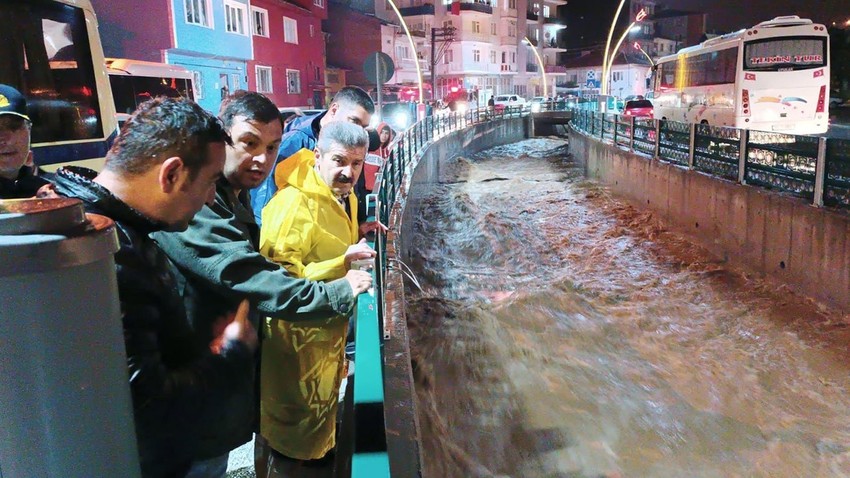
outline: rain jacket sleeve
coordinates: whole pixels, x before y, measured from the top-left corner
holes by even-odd
[[[310,149],[314,148],[316,140],[303,131],[297,130],[293,130],[283,135],[276,160],[275,167],[287,158],[291,156],[303,148]],[[274,174],[272,173],[265,179],[261,185],[251,191],[251,205],[253,209],[256,223],[262,225],[262,209],[267,205],[278,189],[274,179]]]
[[[206,206],[195,216],[188,230],[180,233],[158,233],[153,236],[170,257],[189,278],[202,281],[223,296],[232,298],[234,304],[247,297],[263,315],[294,321],[320,319],[346,313],[352,309],[354,298],[351,287],[345,279],[322,283],[292,277],[285,269],[263,257],[247,238],[247,232],[240,227],[240,222],[230,210],[221,195],[217,195],[215,203],[211,206]]]
[[[313,250],[323,246],[317,240],[316,219],[308,197],[296,188],[286,188],[280,192],[282,198],[269,205],[264,214],[267,224],[261,235],[261,248],[271,260],[281,264],[294,275],[318,281],[332,280],[345,275],[344,254],[328,260],[311,262],[304,264],[305,258],[312,253],[321,256],[320,251]]]

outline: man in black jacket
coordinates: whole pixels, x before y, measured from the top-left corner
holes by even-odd
[[[28,115],[26,99],[20,92],[11,86],[0,84],[0,199],[6,199],[29,198],[35,196],[39,189],[49,183],[45,178],[38,176],[38,169],[32,165],[32,153],[30,149],[30,141],[32,124]]]
[[[57,193],[83,200],[87,211],[108,216],[116,222],[121,247],[115,258],[136,431],[143,477],[183,477],[198,456],[198,444],[209,423],[222,423],[229,410],[219,408],[233,393],[250,383],[256,345],[257,333],[244,315],[226,324],[214,350],[197,345],[168,259],[148,234],[162,230],[183,231],[197,211],[214,198],[216,181],[221,177],[229,137],[218,120],[189,100],[159,98],[143,103],[125,125],[106,157],[105,169],[99,174],[83,168],[71,167],[60,169],[56,177]]]
[[[250,204],[249,191],[264,181],[275,163],[281,138],[281,121],[278,109],[269,99],[258,93],[238,91],[223,100],[219,116],[233,141],[227,148],[223,177],[217,182],[214,202],[202,208],[184,232],[159,232],[152,236],[180,270],[185,302],[199,346],[205,346],[214,338],[216,325],[212,320],[234,309],[241,300],[249,299],[253,306],[254,325],[258,327],[260,315],[291,321],[324,319],[347,314],[353,309],[356,296],[371,286],[371,275],[363,271],[349,271],[345,278],[325,283],[293,278],[285,269],[258,253],[259,231]],[[258,399],[255,386],[248,386],[229,397],[231,401],[221,404],[226,416],[205,428],[199,450],[201,460],[193,468],[205,470],[204,477],[224,477],[229,451],[249,441],[256,426]],[[246,370],[246,376],[254,370]]]

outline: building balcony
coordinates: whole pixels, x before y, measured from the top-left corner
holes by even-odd
[[[508,45],[516,47],[518,44],[518,39],[515,37],[505,36],[501,36],[500,38],[499,36],[500,42],[500,44],[504,46]]]
[[[492,14],[493,8],[489,3],[477,2],[473,2],[471,3],[461,3],[460,8],[461,12],[468,11],[477,12],[487,14]]]
[[[566,67],[561,65],[545,65],[545,72],[548,74],[562,75],[566,75],[567,73]]]
[[[532,73],[536,73],[539,72],[539,67],[540,66],[535,63],[527,63],[526,68],[526,72]]]
[[[513,74],[517,73],[517,70],[516,65],[512,64],[505,63],[500,65],[500,73],[503,74]]]
[[[552,40],[549,41],[544,41],[542,45],[543,48],[547,50],[564,51],[567,49],[559,45],[556,41]]]
[[[538,14],[533,12],[534,11],[528,11],[527,9],[526,14],[527,20],[532,20],[536,22],[538,19]]]
[[[544,17],[544,23],[548,25],[564,25],[563,20],[562,20],[556,16],[552,16],[548,17]]]
[[[434,4],[424,4],[423,5],[417,6],[400,8],[399,10],[402,16],[434,15],[435,13]]]

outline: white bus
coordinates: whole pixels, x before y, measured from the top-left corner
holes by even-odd
[[[27,97],[30,116],[33,122],[32,135],[35,163],[53,170],[59,163],[73,163],[99,169],[103,163],[103,159],[117,132],[116,116],[95,16],[89,0],[3,0],[0,16],[5,41],[0,47],[0,82],[15,87]]]
[[[180,66],[136,60],[106,58],[106,64],[120,126],[142,102],[157,96],[165,96],[173,98],[184,97],[194,101],[194,95],[193,76],[192,72]]]
[[[829,41],[826,27],[795,16],[785,16],[761,23],[751,28],[708,40],[699,45],[683,49],[676,54],[661,58],[656,65],[653,83],[654,118],[659,119],[795,134],[824,134],[828,129],[829,61]]]

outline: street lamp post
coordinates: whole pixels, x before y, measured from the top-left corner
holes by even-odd
[[[607,64],[603,65],[603,86],[601,92],[605,95],[610,95],[610,82],[608,79],[614,60],[616,53],[629,33],[635,28],[637,24],[646,18],[646,12],[642,9],[637,15],[635,21],[631,23],[618,40],[618,41],[607,60]]]
[[[542,58],[536,48],[526,36],[523,40],[523,42],[529,45],[534,53],[536,57],[541,70],[542,81],[543,83],[543,95],[547,97],[547,83],[544,64]]]
[[[386,0],[396,14],[405,32],[410,44],[414,57],[417,74],[419,91],[419,102],[420,104],[424,103],[423,80],[421,69],[416,52],[416,48],[415,43],[407,25],[397,6],[396,5],[393,0]]]
[[[600,92],[604,94],[607,87],[607,73],[605,69],[606,65],[608,64],[609,52],[611,42],[618,18],[625,3],[625,0],[621,0],[612,21],[612,23],[607,37],[602,66],[603,70],[602,82]]]
[[[650,63],[651,67],[655,66],[654,62],[652,59],[645,50],[641,47],[640,43],[636,41],[633,45],[633,47],[641,52],[647,58]]]

